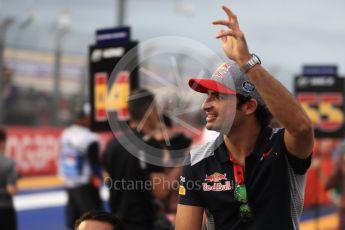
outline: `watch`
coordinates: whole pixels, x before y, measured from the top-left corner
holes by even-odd
[[[252,58],[239,69],[244,73],[246,73],[257,64],[261,64],[261,61],[257,55],[253,54],[251,54]]]

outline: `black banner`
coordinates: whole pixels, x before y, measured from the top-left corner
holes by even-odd
[[[127,103],[127,98],[131,89],[137,88],[138,84],[138,57],[137,50],[132,50],[133,57],[130,62],[122,65],[114,71],[115,66],[119,63],[120,60],[128,51],[137,46],[138,42],[131,42],[121,45],[111,45],[103,46],[95,45],[90,47],[89,52],[90,95],[91,113],[91,129],[94,131],[109,131],[110,129],[107,117],[107,112],[116,113],[119,119],[124,121],[128,118]]]
[[[344,93],[344,78],[332,76],[300,76],[295,78],[295,95],[312,121],[314,126],[315,134],[316,138],[344,138]]]

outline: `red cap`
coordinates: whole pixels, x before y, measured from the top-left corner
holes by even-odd
[[[188,83],[191,88],[196,91],[202,93],[207,93],[207,90],[213,90],[213,91],[225,94],[236,95],[236,91],[231,89],[215,80],[209,79],[195,78],[191,78]]]

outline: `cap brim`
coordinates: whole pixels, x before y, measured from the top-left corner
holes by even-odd
[[[191,88],[196,91],[202,93],[208,93],[208,90],[213,90],[213,91],[225,94],[236,95],[236,91],[235,91],[220,83],[214,80],[209,79],[195,78],[191,78],[188,83]]]

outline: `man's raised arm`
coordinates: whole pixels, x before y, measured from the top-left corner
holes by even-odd
[[[293,155],[301,159],[306,159],[311,154],[313,146],[314,138],[313,128],[310,120],[305,112],[292,94],[259,63],[248,69],[246,73],[252,83],[260,94],[269,110],[272,114],[285,128],[284,140],[287,150]],[[226,20],[222,20],[214,21],[213,24],[218,25],[223,25],[227,27],[226,31],[222,29],[216,37],[221,40],[225,54],[231,59],[237,63],[239,67],[244,67],[253,58],[249,51],[244,34],[240,29],[237,17],[227,6],[222,6],[223,9],[228,17]]]

